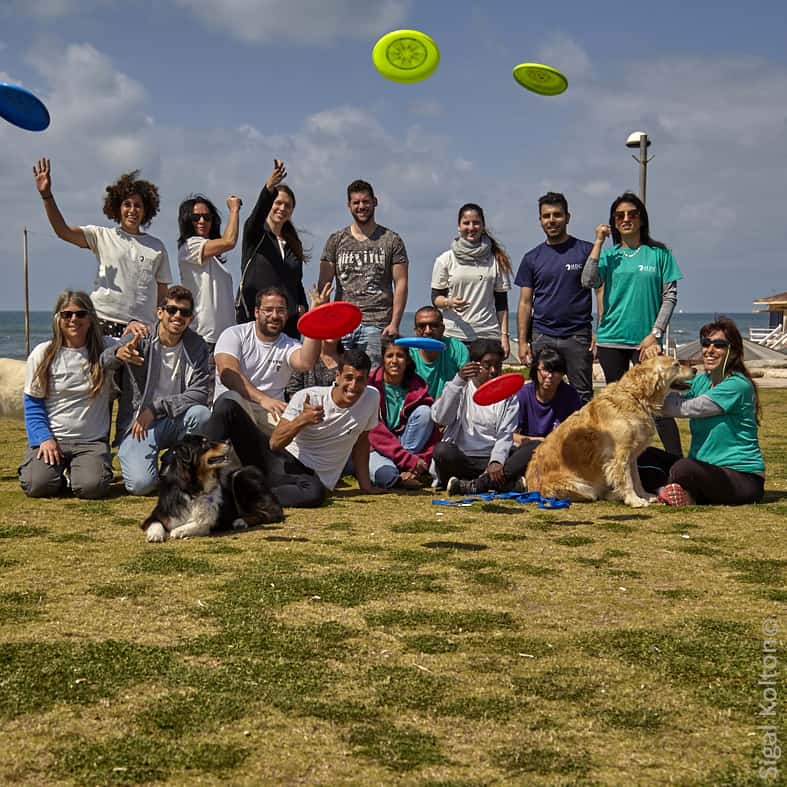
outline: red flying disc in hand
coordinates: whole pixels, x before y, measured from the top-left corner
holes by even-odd
[[[356,329],[362,320],[361,310],[353,304],[343,301],[334,301],[316,307],[302,315],[298,321],[297,326],[300,333],[309,338],[320,340],[331,340],[338,339]]]
[[[484,406],[494,404],[503,400],[514,394],[523,386],[525,381],[523,375],[516,373],[508,373],[494,378],[481,385],[473,395],[473,399],[476,404]]]

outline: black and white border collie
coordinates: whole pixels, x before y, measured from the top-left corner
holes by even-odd
[[[215,531],[236,529],[282,521],[284,516],[282,508],[270,492],[263,472],[258,467],[248,466],[234,470],[228,469],[231,446],[229,442],[214,442],[198,435],[189,435],[162,456],[158,501],[153,511],[142,524],[148,542],[162,542],[168,538],[184,538],[207,535]]]

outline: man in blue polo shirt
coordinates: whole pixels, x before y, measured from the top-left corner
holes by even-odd
[[[550,192],[539,198],[539,220],[547,241],[525,253],[514,282],[521,287],[517,314],[519,357],[521,364],[529,364],[534,354],[543,347],[550,346],[559,351],[566,360],[568,381],[576,388],[583,403],[592,399],[592,302],[590,291],[582,287],[581,278],[582,270],[592,248],[592,244],[568,235],[567,228],[570,218],[566,199],[562,193]],[[532,342],[529,341],[529,332],[532,317]]]

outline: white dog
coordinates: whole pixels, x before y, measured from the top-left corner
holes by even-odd
[[[23,409],[23,397],[26,362],[7,358],[0,358],[0,418],[9,418],[23,420],[24,416]]]

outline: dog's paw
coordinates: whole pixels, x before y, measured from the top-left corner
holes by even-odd
[[[625,499],[625,504],[631,507],[636,508],[645,507],[649,506],[652,500],[648,498],[634,497],[630,497]]]
[[[241,517],[237,517],[232,523],[232,528],[235,530],[243,530],[248,529],[248,523]]]
[[[160,543],[165,541],[167,537],[166,530],[160,522],[153,522],[148,527],[146,531],[146,541],[152,543]]]
[[[179,539],[186,539],[190,537],[190,535],[187,528],[181,526],[174,529],[170,532],[170,538]]]

